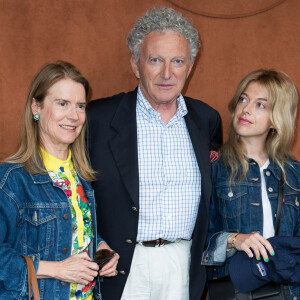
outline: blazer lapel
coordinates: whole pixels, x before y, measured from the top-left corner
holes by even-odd
[[[136,119],[136,109],[137,89],[136,91],[124,95],[116,111],[116,113],[112,121],[111,126],[115,131],[115,134],[110,141],[110,147],[124,183],[133,201],[134,205],[138,208],[139,202],[139,187],[138,164],[137,136]]]
[[[201,177],[202,195],[204,192],[205,199],[209,200],[209,196],[207,195],[207,191],[210,191],[211,183],[211,170],[210,161],[209,142],[206,137],[202,134],[202,130],[205,130],[205,128],[199,128],[196,115],[191,106],[187,104],[188,113],[185,117],[186,124],[188,129],[194,150],[197,161],[201,173]]]

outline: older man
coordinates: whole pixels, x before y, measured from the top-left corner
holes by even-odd
[[[113,249],[120,254],[117,277],[103,280],[102,287],[103,300],[161,300],[200,300],[206,278],[204,267],[200,265],[208,224],[208,209],[211,190],[211,180],[210,151],[218,148],[221,143],[221,127],[219,114],[205,103],[180,95],[192,68],[199,46],[198,32],[186,18],[171,8],[160,8],[150,10],[138,20],[128,36],[127,43],[132,54],[131,63],[133,71],[139,82],[137,89],[132,92],[90,102],[88,111],[89,131],[89,152],[93,168],[98,171],[99,179],[94,184],[95,194],[98,205],[98,228],[101,235]]]

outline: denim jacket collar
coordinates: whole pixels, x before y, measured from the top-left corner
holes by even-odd
[[[271,158],[269,158],[270,162],[269,166],[268,167],[268,168],[272,173],[277,180],[279,181],[281,177],[281,171],[280,167],[276,164],[274,162]],[[257,164],[257,163],[254,159],[250,158],[246,158],[246,159],[250,165],[254,163]]]

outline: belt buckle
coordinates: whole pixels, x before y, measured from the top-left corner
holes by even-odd
[[[156,240],[156,244],[155,247],[159,247],[165,245],[165,240],[161,238],[160,238]]]
[[[160,238],[156,240],[156,243],[154,247],[156,247],[156,248],[161,246],[161,239]]]

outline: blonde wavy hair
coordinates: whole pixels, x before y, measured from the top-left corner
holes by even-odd
[[[291,150],[294,135],[298,101],[298,95],[296,87],[290,78],[284,73],[280,71],[259,69],[248,74],[240,83],[233,97],[228,106],[231,116],[231,120],[229,138],[221,149],[221,155],[225,163],[230,166],[231,171],[230,180],[234,179],[238,175],[240,163],[242,167],[242,171],[239,180],[245,177],[249,167],[246,158],[244,146],[238,135],[233,128],[233,117],[238,102],[241,95],[251,82],[257,82],[263,86],[267,92],[267,97],[270,114],[270,120],[273,127],[269,132],[266,139],[266,149],[269,157],[279,166],[282,171],[285,182],[286,180],[284,165],[288,159],[293,157]]]
[[[34,121],[31,106],[33,99],[42,107],[45,98],[50,87],[60,80],[68,78],[83,85],[87,99],[89,95],[89,84],[86,78],[82,76],[78,69],[70,63],[62,61],[58,61],[58,62],[45,65],[37,72],[32,81],[25,106],[24,116],[23,120],[21,136],[17,152],[6,159],[2,162],[13,163],[22,163],[27,172],[34,174],[44,173],[46,172],[41,157],[40,148],[42,145],[39,133],[39,122]],[[95,180],[95,173],[91,167],[85,145],[85,140],[86,124],[85,122],[79,135],[74,142],[69,146],[72,153],[72,160],[76,169],[85,180],[90,181]]]

